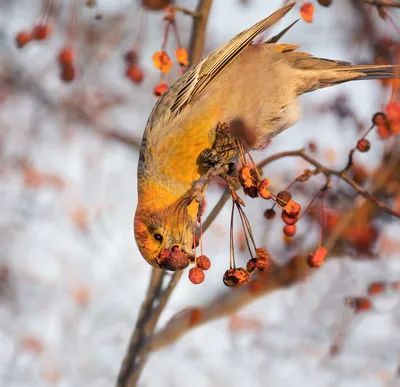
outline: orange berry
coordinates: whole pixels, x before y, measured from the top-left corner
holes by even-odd
[[[255,258],[250,259],[247,263],[246,266],[247,273],[248,271],[250,274],[253,273],[256,268],[257,259]]]
[[[158,97],[160,97],[168,88],[168,84],[164,82],[161,82],[157,85],[156,85],[153,91],[154,95]]]
[[[293,237],[295,235],[296,231],[296,226],[294,225],[285,225],[283,229],[285,236],[289,237]]]
[[[357,148],[360,152],[364,153],[369,151],[371,146],[370,141],[364,138],[365,139],[360,139],[357,143]]]
[[[190,281],[194,284],[199,284],[203,282],[205,278],[205,276],[204,272],[201,268],[197,267],[196,267],[189,269],[189,274],[188,276]]]
[[[172,66],[172,62],[168,54],[164,51],[158,51],[152,56],[154,66],[155,68],[160,69],[162,74],[166,74],[167,73],[171,70]]]
[[[315,253],[310,253],[308,259],[308,263],[310,267],[319,267],[323,265],[327,252],[326,248],[322,247],[321,247],[317,249]]]
[[[302,17],[305,22],[311,23],[313,20],[315,8],[313,4],[309,2],[306,3],[302,5],[300,12]]]
[[[271,193],[267,188],[269,185],[269,180],[265,178],[260,183],[258,187],[258,194],[263,198],[267,200],[271,198]]]
[[[250,281],[250,277],[248,272],[243,268],[233,268],[226,271],[223,277],[223,281],[226,286],[231,287],[237,287],[241,285],[246,284]]]
[[[69,65],[71,66],[75,60],[75,56],[72,48],[68,46],[64,46],[59,52],[58,57],[58,61],[60,65],[64,65],[65,66]]]
[[[39,24],[33,28],[32,35],[33,35],[33,39],[41,41],[42,40],[46,40],[44,39],[48,38],[51,33],[51,26],[47,24]]]
[[[76,70],[74,66],[72,65],[61,66],[61,71],[60,76],[61,80],[67,83],[69,83],[75,80],[76,74]]]
[[[189,64],[188,54],[186,49],[181,47],[182,48],[178,48],[175,53],[176,55],[177,62],[182,66],[188,66]]]
[[[285,207],[285,211],[289,216],[293,217],[297,217],[300,213],[301,209],[301,206],[296,202],[292,200],[289,200]]]
[[[18,48],[22,48],[32,40],[32,35],[30,32],[26,31],[21,31],[16,35],[15,40],[16,44]]]
[[[203,270],[209,270],[210,266],[211,268],[211,263],[210,259],[206,256],[204,255],[202,255],[197,258],[197,266]]]
[[[132,65],[130,66],[129,66],[126,72],[126,76],[134,83],[139,84],[143,81],[144,75],[144,73],[140,66],[136,65]]]

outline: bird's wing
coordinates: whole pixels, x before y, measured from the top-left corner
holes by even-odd
[[[170,109],[171,113],[168,120],[170,120],[177,116],[184,109],[196,100],[206,87],[248,46],[251,44],[255,37],[277,22],[290,11],[296,2],[293,1],[280,9],[268,17],[262,20],[248,29],[242,32],[237,35],[227,43],[214,51],[210,55],[189,71],[184,80],[183,86],[177,91],[176,98]]]

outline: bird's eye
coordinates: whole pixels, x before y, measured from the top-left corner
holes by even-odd
[[[153,234],[154,237],[157,241],[162,242],[163,240],[163,236],[158,233]]]

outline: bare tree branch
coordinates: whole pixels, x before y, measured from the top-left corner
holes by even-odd
[[[364,2],[368,4],[374,5],[380,7],[384,6],[389,7],[395,7],[400,8],[400,2],[395,0],[361,0]]]

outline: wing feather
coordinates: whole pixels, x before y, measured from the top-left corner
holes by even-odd
[[[296,2],[293,1],[266,18],[257,23],[248,29],[242,32],[237,35],[227,43],[214,51],[196,66],[188,70],[189,72],[186,77],[184,86],[178,91],[176,99],[171,107],[171,111],[170,120],[179,114],[188,106],[195,101],[204,90],[245,48],[251,44],[255,37],[277,22],[291,10]]]

